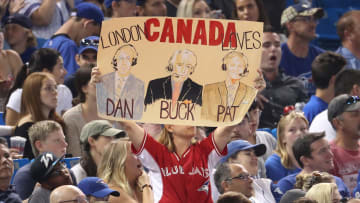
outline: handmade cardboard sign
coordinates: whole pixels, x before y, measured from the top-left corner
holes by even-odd
[[[222,126],[235,124],[240,122],[256,96],[257,91],[254,87],[254,80],[258,75],[257,70],[260,66],[263,24],[258,22],[187,18],[153,17],[135,17],[131,18],[120,18],[103,21],[98,50],[98,64],[101,74],[101,82],[96,85],[98,112],[101,117],[113,120],[132,120],[151,123],[193,125],[200,126]]]

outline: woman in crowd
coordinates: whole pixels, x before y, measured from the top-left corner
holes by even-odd
[[[310,190],[306,193],[305,197],[315,200],[319,203],[340,203],[341,197],[340,193],[338,191],[337,185],[334,183],[319,183],[310,188]]]
[[[310,174],[301,174],[297,175],[296,180],[294,187],[295,188],[301,189],[306,192],[314,185],[318,184],[319,183],[335,183],[335,179],[334,179],[333,175],[326,173],[328,172],[323,172],[315,171]]]
[[[264,24],[269,24],[269,20],[265,11],[264,6],[262,0],[233,0],[233,4],[235,9],[233,11],[233,19],[241,20],[252,21],[264,22]]]
[[[132,154],[131,149],[131,143],[127,140],[121,139],[112,142],[108,145],[98,168],[98,177],[102,178],[109,186],[112,189],[120,192],[121,195],[118,197],[111,196],[109,200],[110,203],[124,202],[131,203],[154,203],[152,188],[149,179],[147,175],[142,169],[142,165],[135,155]]]
[[[281,118],[278,124],[277,133],[277,146],[274,154],[273,154],[265,161],[266,173],[267,177],[271,179],[276,183],[282,178],[288,175],[301,171],[292,151],[292,146],[295,140],[301,135],[307,132],[309,127],[308,121],[305,117],[302,112],[293,111],[285,116]]]
[[[64,123],[62,119],[55,111],[57,104],[57,87],[56,82],[52,74],[46,73],[33,73],[28,76],[24,83],[23,91],[21,101],[21,110],[20,119],[15,128],[14,135],[23,137],[27,139],[25,145],[23,157],[31,159],[34,158],[29,138],[28,137],[28,130],[35,122],[45,120],[52,120],[56,121],[62,125],[63,129],[66,129]]]
[[[56,108],[56,112],[61,115],[66,110],[72,107],[71,101],[72,97],[71,91],[64,85],[64,78],[67,73],[63,65],[63,60],[59,52],[55,50],[47,48],[42,48],[36,51],[35,51],[30,60],[28,70],[24,66],[21,72],[22,76],[16,79],[15,84],[20,85],[11,94],[6,105],[6,125],[15,125],[18,121],[20,117],[22,89],[21,88],[21,81],[24,80],[24,75],[26,71],[29,74],[36,72],[47,72],[52,74],[55,80],[57,85],[58,97],[58,103]]]
[[[211,14],[211,11],[208,5],[205,0],[182,0],[179,4],[177,11],[177,17],[185,17],[204,18],[210,18]]]

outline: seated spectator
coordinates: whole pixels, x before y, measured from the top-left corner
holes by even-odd
[[[277,147],[274,154],[269,157],[265,163],[267,178],[271,179],[276,183],[282,178],[288,175],[299,172],[301,171],[292,150],[292,146],[296,139],[308,131],[308,122],[303,114],[299,112],[293,111],[287,115],[281,118],[278,125],[277,132]]]
[[[67,142],[66,144],[64,133],[60,124],[54,121],[48,120],[44,121],[40,121],[36,123],[30,127],[28,132],[31,146],[33,153],[35,157],[46,152],[52,152],[55,156],[60,157],[64,156],[66,153]],[[13,183],[14,183],[16,191],[20,196],[24,200],[28,198],[31,194],[35,186],[36,182],[32,177],[30,173],[31,164],[27,164],[19,169],[15,175]]]
[[[291,203],[300,198],[305,196],[306,193],[303,190],[299,189],[290,189],[292,190],[288,190],[282,197],[280,201],[280,203]]]
[[[0,29],[0,111],[4,113],[4,109],[3,109],[7,94],[8,94],[11,87],[13,86],[15,78],[16,78],[23,64],[19,55],[19,54],[12,50],[3,50],[4,42],[4,36],[3,31],[4,30]]]
[[[322,178],[326,177],[317,171],[328,172],[334,168],[333,157],[328,141],[324,138],[326,133],[322,132],[323,133],[307,133],[296,139],[292,147],[293,152],[294,156],[302,169],[299,173],[295,173],[287,176],[281,179],[277,184],[282,192],[286,193],[285,192],[293,188],[295,184],[299,180],[301,185],[302,177],[308,174],[315,174],[309,177],[317,177],[314,175],[319,174]],[[331,179],[335,179],[335,181],[338,186],[340,194],[344,197],[349,197],[350,195],[348,189],[340,178],[335,176],[333,178],[331,175]],[[305,191],[308,190],[304,187],[311,188],[303,184],[305,186],[301,187],[298,184],[296,187]]]
[[[237,192],[227,192],[221,195],[220,196],[216,203],[250,203],[252,202],[241,193]]]
[[[95,36],[89,36],[91,37],[83,38],[80,42],[79,51],[77,55],[76,53],[75,59],[78,66],[79,64],[80,69],[90,69],[96,66],[97,62],[97,54],[99,41],[99,37]],[[67,77],[64,83],[71,91],[74,99],[78,96],[79,89],[78,91],[75,84],[75,76],[76,72]]]
[[[335,97],[341,94],[347,94],[355,96],[360,96],[359,87],[360,89],[360,70],[349,69],[345,69],[343,70],[337,74],[335,81],[335,87],[334,95]],[[336,132],[334,128],[330,122],[328,118],[328,110],[325,110],[316,116],[309,129],[310,132],[321,132],[325,131],[326,136],[325,137],[329,142],[336,138]]]
[[[264,154],[266,150],[266,146],[263,144],[252,145],[248,142],[243,140],[234,140],[228,144],[228,154],[222,158],[221,162],[236,163],[241,164],[249,173],[254,179],[253,180],[252,186],[254,189],[254,194],[252,200],[256,202],[265,202],[269,203],[273,202],[274,203],[279,201],[282,195],[276,192],[276,187],[270,179],[262,178],[258,178],[258,158]],[[276,202],[275,198],[278,200]],[[214,189],[213,195],[215,191]]]
[[[13,90],[6,105],[6,125],[13,125],[17,124],[20,118],[21,114],[21,110],[22,106],[21,99],[23,91],[22,86],[23,86],[22,81],[25,81],[25,78],[32,73],[37,72],[43,72],[50,73],[55,80],[56,84],[56,88],[58,93],[58,98],[56,108],[56,112],[61,115],[68,109],[72,107],[71,103],[72,99],[71,91],[64,85],[64,78],[66,71],[63,66],[63,60],[59,53],[52,49],[45,48],[41,48],[33,53],[30,60],[28,69],[27,71],[27,67],[23,67],[21,71],[21,77],[16,78],[16,83],[17,89],[11,89]]]
[[[167,7],[165,4],[165,0],[137,0],[138,9],[137,14],[138,12],[138,16],[167,16]]]
[[[15,51],[19,54],[21,58],[23,63],[29,62],[31,56],[34,51],[36,51],[37,43],[36,37],[34,35],[31,30],[32,26],[30,19],[23,15],[19,14],[15,14],[7,17],[4,22],[4,34],[6,42],[8,43],[11,49]]]
[[[265,26],[263,39],[261,63],[260,66],[267,84],[265,89],[258,95],[257,101],[260,105],[262,111],[260,119],[260,128],[276,128],[277,125],[283,112],[284,107],[298,103],[305,102],[307,99],[307,92],[302,82],[298,79],[292,76],[289,76],[279,70],[279,66],[281,58],[280,38],[279,34],[273,32],[272,28],[268,26]]]
[[[215,184],[220,194],[224,194],[224,193],[232,191],[233,192],[239,192],[251,200],[251,199],[254,194],[254,189],[252,183],[253,183],[253,179],[249,173],[247,171],[241,164],[233,163],[226,163],[226,162],[221,164],[216,168],[216,172],[214,176]]]
[[[336,138],[330,142],[330,147],[332,152],[334,156],[334,167],[331,171],[332,174],[337,176],[343,179],[345,184],[351,192],[356,187],[357,183],[357,176],[360,169],[360,151],[359,144],[360,136],[359,138],[360,118],[360,98],[357,96],[351,96],[347,94],[343,94],[334,98],[330,103],[328,109],[328,118],[331,123],[336,130]]]
[[[62,185],[64,186],[60,186],[53,190],[50,195],[50,203],[63,203],[68,202],[68,203],[72,202],[83,203],[87,203],[87,200],[85,195],[79,188],[72,185]]]
[[[129,17],[136,16],[136,5],[137,1],[135,0],[106,0],[104,1],[105,9],[105,16],[111,18],[125,17]]]
[[[72,185],[73,183],[70,173],[66,166],[62,161],[64,156],[59,158],[52,153],[47,152],[38,156],[31,165],[30,171],[32,176],[35,181],[40,183],[41,186],[35,188],[32,194],[29,198],[28,203],[50,203],[50,193],[56,188],[63,185]]]
[[[14,170],[14,166],[13,161],[10,155],[10,151],[8,147],[8,144],[4,138],[0,137],[0,202],[2,202],[21,203],[22,201],[18,194],[15,191],[14,187],[10,184],[11,180]]]
[[[337,187],[335,183],[320,183],[315,185],[306,193],[305,197],[315,200],[319,203],[321,203],[340,202],[341,198],[341,196],[338,191]]]
[[[55,111],[57,104],[57,86],[54,78],[51,74],[47,73],[33,73],[28,76],[24,83],[24,86],[21,101],[22,99],[22,106],[21,117],[14,130],[14,135],[23,137],[27,139],[25,144],[23,157],[31,159],[35,157],[34,156],[28,134],[28,129],[35,123],[39,121],[46,120],[52,120],[57,122],[61,124],[64,130],[65,129],[65,125],[63,121],[59,115]]]
[[[113,128],[109,122],[105,120],[93,120],[85,125],[82,129],[80,135],[77,139],[81,140],[81,145],[83,149],[82,155],[80,159],[80,162],[70,169],[74,172],[77,182],[79,182],[86,177],[91,176],[97,176],[97,169],[104,153],[105,147],[117,136],[121,136],[124,132],[120,130]],[[76,145],[71,145],[78,148],[80,143],[74,139],[70,139],[69,141],[79,143],[76,147]],[[71,150],[74,151],[74,149]]]
[[[300,189],[301,189],[306,192],[310,190],[311,187],[317,184],[322,183],[335,183],[335,180],[333,175],[329,174],[326,172],[313,171],[312,173],[304,174],[299,174],[296,178],[296,182],[294,186],[295,188]]]
[[[339,36],[341,41],[341,45],[336,51],[336,52],[345,57],[345,58],[347,62],[346,67],[351,69],[355,69],[359,70],[360,68],[360,52],[358,49],[359,40],[360,40],[355,34],[357,33],[358,25],[358,21],[360,18],[360,11],[358,10],[350,10],[342,15],[336,24],[336,28],[338,36]]]
[[[253,21],[264,22],[265,25],[269,24],[269,20],[267,14],[266,14],[263,1],[259,0],[233,0],[233,6],[232,19],[240,20]]]
[[[142,165],[135,155],[131,154],[131,147],[130,142],[122,140],[118,140],[110,143],[107,147],[104,154],[98,167],[98,176],[102,179],[108,184],[111,189],[118,191],[121,195],[117,197],[110,196],[109,201],[110,203],[123,202],[127,202],[131,203],[140,202],[147,203],[154,202],[153,191],[152,192],[153,187],[150,185],[150,181],[147,174],[142,169]]]
[[[68,77],[72,74],[79,68],[76,62],[75,57],[78,52],[78,47],[80,44],[81,39],[91,36],[99,36],[101,24],[104,18],[103,14],[99,7],[92,3],[83,2],[76,6],[76,15],[71,17],[53,34],[49,40],[44,43],[43,47],[50,48],[57,50],[62,55],[63,59],[64,66],[67,71],[66,77]]]
[[[306,117],[310,124],[315,116],[320,113],[328,107],[328,104],[334,96],[334,87],[335,83],[336,75],[339,72],[344,68],[346,64],[346,60],[342,56],[329,51],[321,54],[317,56],[314,60],[312,64],[312,80],[316,88],[315,95],[312,95],[308,103],[304,106],[303,111]]]
[[[101,201],[106,201],[106,203],[109,199],[110,195],[117,197],[121,194],[117,191],[110,189],[106,183],[101,179],[97,177],[88,177],[86,178],[85,178],[79,182],[78,186],[81,190],[87,197],[89,201],[89,203],[95,203]]]
[[[205,0],[190,0],[192,1],[186,0],[181,0],[178,7],[176,17],[184,17],[203,18],[210,18],[211,14],[211,11]],[[216,16],[211,16],[214,17]]]

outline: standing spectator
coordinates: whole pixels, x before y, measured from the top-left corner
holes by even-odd
[[[86,177],[88,178],[84,178],[81,182],[79,182],[78,186],[81,190],[87,197],[89,201],[89,203],[96,203],[101,201],[105,201],[108,202],[110,195],[117,197],[121,194],[117,191],[110,189],[106,183],[101,179],[97,177]]]
[[[76,138],[81,142],[81,144],[83,151],[80,162],[70,169],[74,172],[77,182],[79,182],[83,179],[88,176],[96,176],[99,165],[105,151],[105,148],[113,139],[122,135],[123,131],[113,128],[109,122],[105,120],[94,120],[87,123],[82,129],[80,137]],[[80,143],[73,138],[71,141],[79,144],[71,146],[75,147],[79,147]],[[70,151],[75,151],[75,149],[71,149]]]
[[[330,102],[328,110],[328,119],[332,124],[336,131],[336,137],[330,144],[331,150],[334,155],[334,168],[331,173],[342,178],[351,192],[356,187],[358,171],[360,170],[360,151],[359,146],[360,130],[360,98],[357,96],[351,96],[347,94],[343,94],[336,97]]]
[[[165,4],[165,0],[138,0],[137,5],[138,3],[138,15],[141,16],[166,16],[167,14],[167,8]]]
[[[316,33],[317,21],[324,16],[324,11],[320,8],[311,8],[310,4],[303,1],[301,1],[297,4],[290,6],[283,11],[281,18],[281,24],[285,29],[288,39],[286,43],[282,44],[282,56],[280,66],[284,70],[287,75],[295,76],[303,79],[305,83],[305,86],[308,90],[309,95],[312,95],[316,92],[311,80],[311,64],[317,55],[323,52],[323,50],[309,43],[316,38]]]
[[[81,39],[79,48],[78,53],[75,57],[76,62],[80,69],[90,69],[96,66],[97,62],[97,54],[99,41],[99,37],[95,36],[92,36]],[[76,98],[78,94],[78,90],[75,86],[75,76],[76,72],[66,78],[64,83],[71,91],[73,98]]]
[[[0,190],[0,202],[13,203],[21,203],[22,201],[19,196],[15,191],[14,187],[10,184],[11,179],[14,171],[14,166],[13,161],[10,155],[10,151],[8,147],[8,145],[5,139],[1,137],[0,138]]]
[[[312,80],[316,88],[315,95],[312,95],[310,99],[303,109],[305,115],[310,124],[315,116],[320,113],[327,108],[328,104],[334,96],[334,86],[337,73],[341,71],[346,65],[346,60],[340,55],[336,54],[332,52],[324,52],[315,58],[312,64]]]
[[[24,0],[24,7],[19,10],[19,13],[24,15],[30,19],[31,19],[33,25],[34,25],[32,29],[36,37],[45,39],[49,39],[58,28],[67,21],[70,16],[70,11],[73,7],[73,1],[65,0],[56,1],[50,0]]]
[[[340,18],[336,24],[337,33],[340,38],[342,46],[337,49],[336,52],[345,57],[347,62],[347,67],[353,69],[360,69],[360,50],[359,48],[360,44],[360,40],[358,36],[359,32],[359,27],[358,23],[360,19],[360,10],[351,10],[346,13]]]
[[[63,60],[59,52],[55,50],[47,48],[41,48],[33,53],[30,60],[28,70],[24,66],[21,72],[21,76],[17,78],[15,84],[18,85],[17,89],[12,92],[9,98],[8,102],[6,106],[6,125],[15,125],[19,121],[21,114],[21,110],[22,106],[21,99],[23,92],[22,86],[23,86],[22,82],[26,76],[35,72],[43,72],[50,73],[56,81],[56,88],[58,92],[58,102],[56,108],[56,112],[61,115],[68,109],[72,107],[71,103],[72,99],[71,91],[64,85],[63,85],[66,72],[63,65]]]
[[[37,44],[36,38],[32,32],[32,25],[30,19],[23,15],[19,14],[14,14],[13,16],[9,16],[5,19],[4,26],[4,34],[6,42],[9,44],[10,48],[17,52],[20,56],[24,64],[29,61],[32,54],[36,50]]]
[[[121,17],[129,17],[136,16],[136,6],[137,0],[105,0],[104,3],[106,9],[105,12],[106,17],[110,17],[114,18]]]
[[[94,4],[90,3],[81,3],[76,6],[77,11],[75,16],[73,16],[60,27],[43,46],[44,47],[52,48],[58,50],[61,54],[63,58],[65,67],[67,71],[67,77],[75,72],[79,68],[75,60],[75,57],[78,52],[78,46],[83,38],[90,36],[98,36],[100,33],[100,27],[103,20],[104,16],[102,12],[99,7]]]
[[[261,63],[260,67],[264,75],[264,77],[267,83],[266,88],[262,91],[258,97],[258,101],[263,109],[260,120],[260,128],[276,128],[278,122],[285,106],[294,105],[298,102],[305,102],[307,98],[307,93],[302,82],[293,76],[289,76],[279,71],[279,66],[281,58],[280,37],[277,33],[274,32],[270,26],[265,26],[263,39]]]
[[[87,199],[85,195],[78,187],[71,185],[62,185],[64,186],[60,186],[53,190],[50,195],[50,203],[63,203],[67,202],[69,203],[73,202],[82,203],[87,203]]]
[[[66,143],[64,134],[62,128],[59,123],[49,120],[40,121],[31,126],[29,130],[29,137],[34,156],[36,157],[41,154],[47,152],[52,152],[55,156],[60,157],[65,156],[66,152],[67,143]],[[31,164],[27,164],[19,169],[15,175],[14,179],[14,183],[16,191],[20,196],[23,200],[28,198],[31,194],[35,186],[36,182],[32,177],[30,172]]]
[[[334,95],[335,97],[341,94],[347,94],[355,96],[360,96],[360,70],[350,69],[345,69],[343,70],[337,74],[335,82],[335,93]],[[328,118],[328,111],[326,108],[326,110],[317,115],[310,126],[309,131],[312,132],[321,132],[325,131],[326,137],[325,137],[328,141],[332,141],[336,136],[336,132],[333,127]]]
[[[58,158],[52,153],[48,152],[40,155],[35,159],[31,165],[30,172],[35,181],[39,182],[41,186],[36,188],[35,189],[32,194],[29,198],[28,203],[50,203],[50,193],[56,188],[63,185],[72,185],[73,183],[69,171],[64,163],[62,163],[63,157]]]
[[[292,147],[294,155],[297,161],[302,169],[299,173],[292,174],[285,177],[280,180],[277,185],[279,186],[280,190],[284,193],[291,189],[293,189],[298,175],[310,174],[315,171],[328,172],[334,168],[333,159],[333,155],[330,149],[328,142],[325,138],[325,133],[323,132],[321,133],[312,133],[306,134],[298,138],[295,142]],[[338,177],[334,176],[335,181],[338,186],[339,191],[343,197],[349,197],[350,193],[342,180]]]
[[[282,178],[288,175],[299,172],[301,171],[294,155],[292,149],[293,144],[298,137],[302,135],[308,131],[308,122],[302,113],[293,111],[287,115],[281,118],[278,125],[277,132],[277,146],[274,154],[273,154],[267,159],[265,163],[267,178],[271,179],[276,183]]]

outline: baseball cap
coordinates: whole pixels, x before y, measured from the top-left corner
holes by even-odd
[[[288,190],[281,198],[280,203],[290,203],[300,198],[305,196],[306,193],[303,190],[299,189],[290,189],[292,190]]]
[[[249,141],[241,140],[234,140],[227,145],[228,150],[228,154],[221,159],[221,163],[222,163],[228,160],[230,156],[240,151],[251,149],[255,149],[254,150],[256,156],[260,156],[264,155],[266,151],[266,147],[265,144],[257,144],[253,145],[248,142]]]
[[[93,3],[81,2],[83,3],[79,3],[76,7],[76,17],[91,19],[95,21],[96,23],[101,24],[104,19],[104,15],[100,8],[94,4]]]
[[[88,123],[82,128],[80,136],[80,141],[83,143],[87,142],[88,138],[89,137],[97,135],[106,136],[108,136],[113,137],[125,131],[121,130],[112,127],[112,125],[109,121],[105,120],[94,120]]]
[[[30,29],[31,29],[32,25],[31,21],[27,16],[20,14],[13,14],[15,15],[7,16],[4,21],[4,26],[8,24],[17,24],[25,28]]]
[[[52,171],[55,165],[59,162],[63,160],[64,156],[63,154],[63,156],[59,158],[54,155],[53,153],[49,152],[45,152],[36,157],[34,161],[32,162],[30,170],[32,176],[34,180],[39,181],[37,182],[46,180]]]
[[[287,8],[282,12],[281,19],[281,24],[283,27],[285,23],[290,21],[294,19],[295,17],[300,16],[313,16],[318,19],[319,19],[323,17],[325,13],[323,9],[321,8],[312,8],[310,4],[308,2],[304,1],[300,1],[299,3],[292,5]]]
[[[97,36],[91,36],[81,39],[78,53],[79,54],[83,53],[85,50],[90,49],[95,50],[96,52],[98,51],[99,37]]]
[[[344,94],[340,95],[331,100],[328,107],[328,119],[330,122],[336,117],[340,115],[344,112],[349,112],[354,111],[360,109],[360,97],[358,96],[351,96],[347,94]]]
[[[80,181],[80,182],[78,185],[78,186],[85,195],[88,196],[90,195],[98,198],[102,198],[107,196],[109,195],[116,196],[120,196],[120,193],[117,191],[110,189],[106,183],[101,179],[97,177],[87,177]]]

